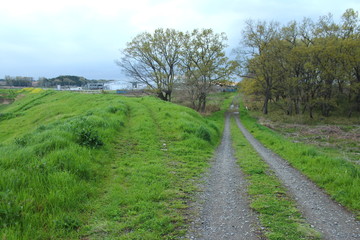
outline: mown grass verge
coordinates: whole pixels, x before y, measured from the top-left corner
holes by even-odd
[[[360,220],[360,166],[345,160],[339,157],[334,157],[323,152],[315,146],[311,146],[301,143],[295,143],[276,132],[258,123],[255,119],[251,117],[246,109],[240,104],[240,114],[242,122],[247,129],[261,142],[267,147],[285,159],[293,166],[299,170],[327,192],[332,198],[357,214],[357,215]]]
[[[207,166],[207,162],[219,140],[223,121],[223,114],[219,113],[208,120],[190,109],[148,97],[138,99],[106,94],[94,95],[47,91],[42,93],[27,94],[3,110],[10,117],[0,120],[1,135],[0,156],[0,237],[6,239],[171,239],[184,235],[185,218],[183,209],[187,208],[188,197],[195,187],[195,181]]]
[[[231,120],[231,134],[236,157],[240,167],[245,174],[248,182],[248,193],[250,196],[252,209],[259,213],[260,224],[264,227],[264,235],[269,239],[287,239],[291,240],[296,239],[320,239],[320,234],[313,229],[306,223],[297,209],[293,200],[287,195],[286,190],[268,166],[256,152],[245,138],[237,126],[234,117]]]

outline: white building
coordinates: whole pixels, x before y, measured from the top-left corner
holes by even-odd
[[[145,89],[146,87],[146,85],[142,83],[138,82],[131,82],[116,80],[115,80],[105,83],[104,87],[109,90],[116,90],[120,89],[127,90],[138,90]]]

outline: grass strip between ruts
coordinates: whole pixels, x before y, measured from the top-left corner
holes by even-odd
[[[262,227],[262,231],[267,238],[272,240],[279,239],[320,239],[320,234],[309,226],[305,221],[296,207],[294,202],[288,195],[285,189],[275,175],[247,141],[237,126],[234,117],[231,120],[231,134],[236,157],[240,167],[245,174],[248,182],[248,193],[250,197],[251,204],[251,208],[258,212],[260,223]]]
[[[335,157],[325,153],[318,147],[312,146],[302,143],[296,143],[276,132],[258,123],[256,119],[252,118],[247,110],[244,107],[240,102],[240,113],[242,122],[249,132],[266,147],[270,149],[280,156],[288,161],[291,165],[297,169],[323,189],[335,200],[355,213],[360,220],[360,166],[350,162],[340,157]]]

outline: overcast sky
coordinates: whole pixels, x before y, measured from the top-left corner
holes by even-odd
[[[113,62],[121,56],[119,50],[137,34],[145,31],[152,32],[157,28],[173,28],[184,31],[196,28],[212,28],[216,33],[225,32],[229,39],[229,49],[237,47],[240,40],[244,21],[248,19],[261,20],[274,20],[285,24],[292,20],[301,20],[305,17],[316,19],[331,12],[337,20],[349,8],[360,11],[360,0],[224,0],[75,0],[12,0],[0,2],[0,79],[7,75],[13,76],[46,77],[50,78],[60,75],[74,75],[83,76],[89,79],[123,79],[120,68]]]

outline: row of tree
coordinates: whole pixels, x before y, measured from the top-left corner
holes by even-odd
[[[5,79],[6,85],[10,86],[21,87],[31,87],[36,82],[35,86],[42,87],[56,87],[57,85],[66,86],[83,86],[92,81],[82,77],[70,75],[62,75],[55,78],[48,78],[42,77],[40,78],[36,81],[31,77],[15,76],[17,77],[5,76]]]
[[[320,111],[323,116],[328,116],[335,110],[340,110],[344,114],[351,116],[354,111],[360,112],[360,27],[358,13],[352,9],[348,9],[343,15],[339,23],[335,22],[331,14],[322,17],[316,22],[306,18],[301,22],[293,21],[283,26],[276,22],[252,21],[247,21],[243,34],[242,46],[238,52],[239,61],[246,77],[240,84],[245,94],[249,95],[262,96],[263,100],[263,105],[262,109],[264,114],[268,113],[268,105],[271,100],[279,106],[288,114],[302,114],[306,112],[312,117],[315,110]]]
[[[55,78],[40,78],[38,82],[38,86],[45,87],[56,87],[57,85],[64,86],[83,86],[85,85],[90,81],[86,79],[87,78],[77,76],[69,75],[62,75]]]
[[[33,82],[33,78],[31,77],[15,76],[17,77],[5,76],[5,79],[6,85],[10,86],[23,87],[31,87]]]
[[[235,61],[231,61],[225,56],[226,40],[225,34],[215,34],[212,29],[194,30],[191,32],[183,32],[172,29],[157,29],[153,34],[145,32],[138,35],[122,50],[122,58],[116,62],[123,70],[125,74],[136,81],[146,84],[150,89],[154,90],[159,98],[167,101],[171,101],[175,83],[181,83],[182,88],[187,91],[193,108],[199,111],[204,111],[206,106],[207,96],[214,83],[220,80],[226,80],[230,78],[237,64]]]

